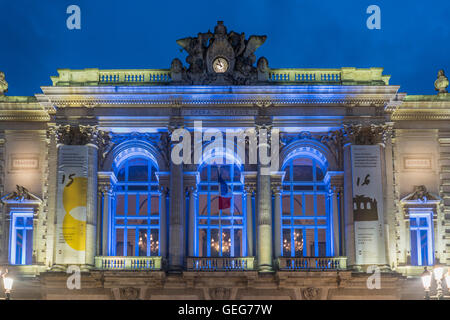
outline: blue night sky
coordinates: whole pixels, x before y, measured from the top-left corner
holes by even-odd
[[[415,0],[340,1],[322,0],[191,0],[140,1],[98,0],[0,0],[0,30],[1,34],[0,69],[5,72],[9,87],[8,95],[33,95],[41,92],[40,86],[51,85],[50,76],[57,75],[57,68],[81,69],[86,68],[112,69],[119,68],[169,68],[172,59],[178,56],[184,63],[186,55],[180,51],[174,40],[214,29],[217,20],[223,20],[229,31],[244,32],[248,35],[255,34],[268,35],[266,43],[256,51],[257,57],[265,56],[272,68],[291,67],[305,68],[384,67],[384,74],[392,75],[390,84],[401,85],[400,91],[410,94],[435,94],[433,83],[440,68],[445,69],[450,75],[450,0],[419,1]],[[68,30],[66,26],[66,9],[71,3],[81,7],[81,30]],[[374,3],[381,8],[381,30],[369,30],[366,26],[366,8]]]

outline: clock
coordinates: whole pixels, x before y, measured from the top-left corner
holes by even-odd
[[[223,73],[227,71],[229,66],[227,59],[226,59],[222,57],[217,57],[213,62],[213,70],[217,73]]]

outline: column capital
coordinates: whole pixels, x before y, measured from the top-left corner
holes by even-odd
[[[373,145],[381,143],[384,144],[392,133],[393,125],[392,123],[380,123],[376,124],[372,123],[351,123],[349,124],[344,124],[343,127],[342,132],[345,144],[366,145]]]
[[[111,137],[109,132],[103,131],[98,129],[96,125],[57,125],[51,126],[48,130],[48,134],[54,134],[58,144],[71,145],[81,145],[92,144],[97,146],[109,143]]]
[[[271,183],[271,190],[274,195],[281,195],[281,194],[283,190],[282,183],[280,182],[274,182],[276,183]]]

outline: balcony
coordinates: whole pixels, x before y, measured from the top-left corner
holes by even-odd
[[[150,270],[148,271],[157,270],[161,270],[162,264],[162,258],[157,256],[153,257],[136,257],[128,256],[130,257],[116,256],[99,256],[95,258],[95,266],[97,269],[106,270]]]
[[[279,257],[278,260],[278,266],[279,270],[286,271],[298,271],[321,270],[345,270],[347,267],[347,257]]]
[[[236,257],[232,258],[218,257],[187,257],[187,270],[190,271],[245,271],[254,270],[254,257]]]

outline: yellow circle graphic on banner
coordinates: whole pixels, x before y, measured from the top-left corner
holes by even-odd
[[[66,242],[72,249],[79,251],[85,251],[86,235],[86,215],[87,193],[87,178],[81,177],[73,178],[72,183],[68,183],[63,190],[63,205],[66,213],[63,222],[63,235]]]

